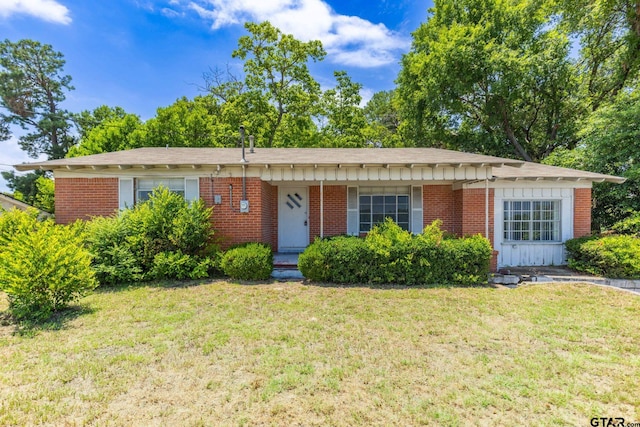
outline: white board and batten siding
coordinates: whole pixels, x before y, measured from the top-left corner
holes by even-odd
[[[494,237],[495,249],[499,251],[498,264],[499,268],[522,266],[562,265],[566,263],[566,254],[563,242],[573,237],[574,188],[496,188],[494,194],[495,220]],[[527,201],[531,200],[560,201],[560,241],[545,242],[505,241],[504,236],[504,201],[518,201],[520,200]]]

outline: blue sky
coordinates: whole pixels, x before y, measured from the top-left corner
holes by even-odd
[[[432,0],[345,0],[119,0],[97,1],[75,0],[0,0],[0,38],[15,41],[27,38],[51,45],[66,57],[65,73],[72,76],[75,90],[67,94],[64,107],[73,112],[96,108],[101,105],[121,106],[128,112],[137,114],[144,120],[153,117],[157,108],[169,105],[182,96],[192,97],[200,93],[203,73],[215,67],[241,71],[241,63],[230,57],[239,37],[245,34],[243,22],[268,20],[284,31],[302,40],[320,39],[328,53],[324,62],[311,65],[312,74],[325,89],[333,86],[333,70],[346,70],[353,80],[363,84],[362,96],[367,100],[374,92],[393,88],[401,56],[410,48],[411,34],[425,19]],[[14,139],[0,143],[0,170],[10,170],[7,165],[31,161],[18,147]],[[0,178],[0,191],[9,191]]]

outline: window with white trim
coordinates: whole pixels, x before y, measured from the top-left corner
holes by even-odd
[[[410,187],[360,187],[359,192],[359,233],[367,233],[375,225],[384,222],[385,218],[390,218],[402,228],[406,230],[410,230],[410,215],[411,211],[410,202]]]
[[[182,195],[184,198],[185,192],[185,178],[138,178],[136,184],[136,202],[142,202],[148,200],[151,194],[156,187],[163,186],[167,188],[172,192]]]
[[[507,241],[561,241],[560,228],[561,215],[560,214],[560,200],[511,200],[509,201],[504,201],[504,239]]]

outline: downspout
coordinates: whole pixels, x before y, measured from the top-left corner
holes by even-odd
[[[485,180],[485,237],[490,240],[489,235],[489,188],[488,183],[489,181],[487,177]]]
[[[320,181],[320,238],[324,238],[324,216],[323,207],[324,203],[323,196],[323,181]]]
[[[247,200],[246,193],[246,168],[244,164],[242,166],[242,191],[243,193],[242,200]]]
[[[245,164],[247,161],[245,155],[245,128],[241,125],[239,128],[241,142],[242,150],[242,158],[241,160],[243,173],[242,180],[242,200],[246,200],[246,171]]]

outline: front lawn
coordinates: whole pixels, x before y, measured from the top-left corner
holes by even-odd
[[[640,420],[640,296],[590,285],[531,285],[512,290],[500,288],[409,288],[327,287],[294,283],[243,285],[223,281],[189,286],[143,286],[96,293],[81,300],[81,308],[67,313],[56,327],[17,332],[13,325],[0,326],[0,425],[346,425],[487,424],[588,425],[591,417],[624,417],[627,423]],[[7,309],[3,295],[0,310]]]

